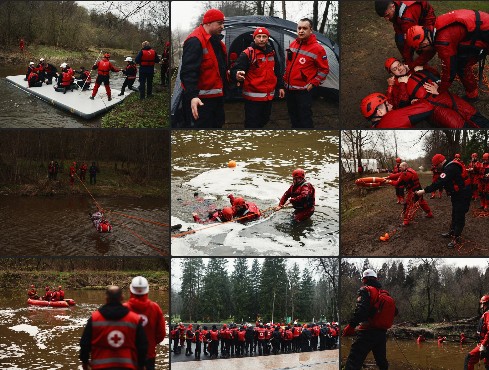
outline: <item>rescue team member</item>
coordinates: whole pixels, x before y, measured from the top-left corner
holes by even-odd
[[[195,360],[200,360],[200,358],[202,350],[202,342],[204,342],[204,347],[205,345],[205,337],[202,330],[200,325],[197,325],[194,334],[193,340],[192,340],[195,344]]]
[[[49,286],[46,286],[45,289],[45,294],[42,298],[42,300],[49,301],[51,301],[53,296],[53,294]]]
[[[225,207],[221,210],[215,210],[214,212],[210,212],[207,220],[202,220],[196,212],[192,213],[193,218],[195,222],[203,224],[207,223],[220,222],[224,222],[231,221],[233,217],[233,211],[232,207]]]
[[[157,303],[148,298],[149,290],[149,285],[147,279],[141,276],[136,276],[132,281],[130,285],[130,299],[123,305],[142,317],[142,324],[148,343],[148,348],[145,365],[145,370],[155,370],[156,352],[156,346],[163,341],[166,336],[166,325],[164,316],[160,307]]]
[[[133,85],[136,79],[137,71],[137,66],[135,62],[134,64],[132,57],[126,57],[125,60],[127,62],[127,66],[125,68],[122,72],[126,77],[122,86],[120,94],[117,95],[120,96],[124,95],[124,92],[126,87],[131,90],[135,91],[139,91],[139,90],[133,87]]]
[[[240,197],[235,198],[233,194],[229,194],[228,197],[230,201],[232,208],[233,214],[233,218],[239,218],[238,222],[246,222],[255,220],[261,217],[261,213],[257,205],[253,202],[249,201],[245,201],[244,198]]]
[[[479,342],[474,349],[471,350],[467,355],[465,359],[464,366],[464,370],[474,370],[475,365],[481,360],[483,360],[485,365],[485,369],[489,369],[489,364],[487,360],[487,346],[489,346],[489,295],[483,295],[480,300],[480,308],[482,312],[482,315],[479,321],[477,332],[479,336]]]
[[[423,52],[415,61],[415,65],[424,65],[437,54],[442,63],[440,91],[446,92],[458,74],[465,89],[466,94],[465,98],[470,101],[477,101],[479,93],[477,82],[472,67],[477,64],[481,55],[485,58],[485,54],[489,48],[489,13],[478,11],[461,9],[449,12],[438,17],[435,23],[435,31],[418,26],[413,26],[406,32],[406,43],[411,47]]]
[[[89,90],[91,83],[91,78],[90,71],[87,71],[84,66],[81,66],[79,71],[74,72],[79,74],[76,83],[83,91]]]
[[[46,85],[48,85],[52,84],[52,80],[54,76],[55,78],[57,74],[57,68],[53,65],[45,61],[43,57],[40,60],[40,65],[42,65],[43,71],[43,80],[45,81]]]
[[[298,168],[292,171],[293,183],[283,195],[278,205],[275,210],[279,210],[290,202],[294,209],[294,213],[293,220],[298,223],[308,219],[314,214],[315,198],[315,189],[312,184],[305,180],[305,170]]]
[[[39,294],[38,296],[37,291],[34,285],[31,285],[27,293],[29,298],[34,299],[39,299]]]
[[[74,82],[74,73],[73,69],[69,67],[68,63],[63,63],[60,65],[61,71],[58,75],[57,80],[57,86],[55,87],[55,91],[59,92],[63,92],[63,94],[67,94],[66,93],[69,88],[72,92],[75,86],[71,86]],[[76,84],[76,88],[78,88],[77,86]]]
[[[358,290],[355,310],[353,316],[344,330],[342,336],[351,336],[357,333],[357,338],[352,345],[344,369],[347,370],[360,370],[366,357],[371,350],[376,363],[380,370],[388,370],[388,362],[386,356],[387,329],[391,327],[397,311],[394,300],[389,296],[387,291],[383,290],[381,284],[377,279],[377,273],[371,269],[366,269],[362,275],[362,281],[364,285]],[[377,306],[382,298],[383,307],[380,311]],[[359,325],[357,332],[354,330]]]
[[[161,58],[160,65],[161,63],[161,73],[160,77],[162,86],[166,86],[167,83],[169,83],[170,57],[171,59],[171,45],[169,41],[166,41],[164,49]]]
[[[292,128],[313,128],[312,109],[312,95],[311,90],[315,87],[319,86],[326,78],[329,72],[329,65],[325,49],[318,43],[312,29],[312,21],[307,18],[303,18],[298,22],[297,29],[298,38],[291,43],[287,53],[285,73],[283,77],[286,93],[287,107],[292,126]]]
[[[42,81],[39,74],[38,70],[35,67],[29,74],[27,79],[29,88],[36,87],[41,87],[42,85]]]
[[[98,70],[98,74],[95,83],[92,94],[90,97],[91,100],[94,100],[100,86],[103,82],[108,98],[108,102],[112,100],[111,96],[110,81],[110,71],[119,72],[120,70],[113,66],[109,59],[110,59],[110,53],[105,53],[102,59],[95,64],[92,68],[94,70]]]
[[[89,169],[90,181],[91,186],[92,184],[95,185],[96,183],[96,177],[98,170],[98,169],[95,162],[92,162],[92,164]]]
[[[65,296],[65,293],[63,289],[62,290],[62,286],[58,286],[58,290],[59,298],[60,300],[64,300]]]
[[[416,67],[412,70],[406,65],[395,58],[388,58],[385,63],[386,69],[393,75],[394,81],[388,80],[389,84],[393,84],[388,89],[387,96],[390,103],[396,108],[410,105],[413,100],[425,99],[435,107],[433,119],[435,123],[444,127],[456,128],[460,128],[468,126],[473,127],[489,127],[489,120],[481,114],[477,109],[457,95],[449,92],[438,93],[439,74],[437,70],[428,66],[420,67]]]
[[[146,96],[151,98],[152,94],[154,71],[154,65],[160,62],[160,58],[154,49],[150,45],[149,41],[144,41],[142,44],[142,48],[139,52],[135,59],[135,62],[140,65],[139,70],[139,85],[140,99],[144,99]]]
[[[73,162],[69,169],[70,184],[70,188],[71,186],[73,188],[75,180],[76,170],[77,172],[76,166],[76,162]]]
[[[436,166],[431,165],[432,177],[432,183],[433,183],[437,182],[439,178],[441,173],[440,169]],[[442,197],[443,189],[438,189],[438,198],[440,198]],[[435,197],[436,191],[432,193],[430,199],[434,199]]]
[[[80,341],[80,359],[82,363],[83,370],[94,369],[124,369],[143,370],[148,349],[148,344],[141,317],[122,304],[122,290],[116,286],[109,286],[106,291],[106,304],[93,312],[88,320]]]
[[[31,73],[37,71],[37,69],[34,62],[30,62],[28,66],[27,71],[25,76],[24,81],[28,81],[28,78]]]
[[[481,177],[482,167],[482,163],[478,159],[477,153],[473,153],[471,156],[471,160],[466,167],[469,175],[470,182],[472,194],[472,200],[478,200],[479,196],[479,182]]]
[[[449,248],[453,248],[461,243],[461,236],[465,223],[465,215],[468,211],[470,206],[470,180],[466,169],[463,163],[457,161],[447,162],[445,157],[441,154],[435,154],[432,159],[432,165],[439,168],[442,172],[437,182],[431,184],[424,189],[416,192],[418,196],[444,188],[450,197],[452,205],[452,213],[450,230],[441,236],[452,239],[448,246]]]
[[[227,87],[226,74],[226,48],[222,40],[223,36],[221,34],[224,28],[224,15],[219,9],[210,9],[204,15],[202,24],[193,31],[184,42],[180,77],[184,91],[183,102],[185,117],[185,123],[186,127],[207,128],[221,128],[225,120],[223,95]]]
[[[375,9],[377,14],[393,24],[395,35],[395,43],[405,63],[411,64],[413,61],[413,56],[414,52],[408,44],[404,42],[404,36],[410,27],[417,25],[422,26],[432,31],[436,20],[436,16],[433,8],[428,1],[399,1],[381,0],[375,2]]]
[[[397,204],[403,204],[404,202],[404,186],[403,184],[399,184],[395,186],[396,195],[397,199]],[[396,165],[393,167],[392,174],[399,174],[401,171],[400,166],[402,161],[401,158],[396,158]]]
[[[185,356],[189,356],[193,354],[192,349],[192,343],[194,340],[193,324],[189,324],[186,330],[185,336],[186,342],[186,351]]]
[[[419,202],[420,207],[425,211],[427,218],[433,218],[433,215],[427,201],[421,196],[416,195],[414,192],[418,190],[422,189],[419,179],[419,177],[415,170],[409,167],[406,162],[402,162],[399,167],[400,172],[390,174],[385,182],[394,186],[404,185],[407,191],[407,196],[404,204],[403,217],[403,225],[408,227],[411,217],[410,213],[415,203]]]
[[[265,27],[257,27],[253,34],[253,41],[251,45],[241,53],[235,65],[231,68],[230,73],[231,79],[239,82],[243,82],[242,94],[245,101],[245,128],[263,128],[270,119],[272,104],[275,94],[276,88],[278,88],[280,98],[285,97],[285,91],[283,88],[283,82],[279,74],[281,69],[278,64],[278,59],[275,58],[275,52],[269,42],[270,33]]]
[[[481,207],[485,212],[489,212],[489,153],[484,153],[482,159],[483,157],[482,169],[481,173],[480,186],[480,191]]]

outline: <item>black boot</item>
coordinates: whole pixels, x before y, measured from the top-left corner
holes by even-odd
[[[454,235],[453,230],[450,230],[449,232],[441,234],[442,237],[447,238],[452,238]]]
[[[117,95],[119,96],[123,96],[124,94],[124,90],[121,90],[121,93]]]
[[[453,248],[457,246],[462,243],[461,237],[459,236],[455,236],[457,237],[453,237],[452,241],[447,245],[449,249],[450,248]]]

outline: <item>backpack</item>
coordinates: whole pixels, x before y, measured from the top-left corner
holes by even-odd
[[[382,329],[386,330],[392,327],[394,319],[396,315],[396,309],[395,300],[389,295],[388,291],[370,286],[367,286],[370,296],[371,311],[368,320],[370,328],[377,329]]]

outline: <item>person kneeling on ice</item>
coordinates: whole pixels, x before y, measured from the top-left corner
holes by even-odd
[[[246,222],[258,219],[262,215],[258,207],[255,203],[246,201],[241,197],[235,198],[233,194],[229,194],[228,197],[232,206],[233,216],[234,218],[238,218],[238,222]]]
[[[124,81],[123,85],[121,89],[121,93],[117,95],[120,96],[124,95],[124,92],[126,87],[131,90],[136,92],[140,90],[133,87],[133,85],[136,79],[137,71],[137,65],[132,61],[134,60],[130,57],[126,57],[125,61],[127,62],[127,66],[125,68],[122,72],[126,77]]]
[[[72,69],[66,64],[68,63],[63,63],[60,65],[61,71],[60,75],[59,73],[58,76],[58,80],[57,78],[58,84],[54,87],[56,92],[63,92],[63,94],[67,94],[66,93],[69,88],[72,92],[74,88],[78,89],[78,85],[74,84],[74,73]]]
[[[90,71],[86,71],[85,67],[81,66],[80,71],[76,71],[74,72],[79,74],[79,75],[76,82],[79,87],[84,91],[89,90],[91,83],[91,78]]]
[[[113,100],[111,97],[110,80],[109,82],[110,75],[110,71],[119,72],[120,70],[113,66],[109,59],[111,54],[105,53],[103,59],[97,62],[91,69],[98,70],[97,80],[96,80],[92,94],[89,99],[94,100],[95,97],[101,84],[104,83],[105,88],[109,101]]]
[[[225,207],[221,210],[216,210],[213,212],[209,212],[208,219],[206,220],[202,220],[198,215],[196,212],[192,213],[193,218],[195,222],[203,224],[206,223],[223,222],[227,222],[232,220],[233,218],[233,209],[230,207]]]
[[[312,184],[311,184],[305,180],[305,171],[300,168],[292,171],[293,183],[283,195],[278,206],[275,208],[276,212],[290,202],[294,209],[294,222],[301,222],[310,218],[314,214],[315,196],[315,189]]]

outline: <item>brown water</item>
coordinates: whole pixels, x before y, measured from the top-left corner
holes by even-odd
[[[79,358],[79,342],[86,322],[92,312],[101,306],[104,300],[104,292],[87,290],[81,291],[66,291],[66,292],[66,297],[75,299],[77,305],[67,308],[57,308],[30,306],[26,304],[27,298],[19,295],[12,291],[3,291],[0,300],[0,369],[30,370],[50,369],[81,369]],[[162,345],[157,346],[157,369],[168,369],[168,342],[166,338]],[[168,301],[167,294],[159,291],[150,292],[150,298],[158,303],[165,314],[168,310]]]
[[[389,370],[463,370],[465,356],[475,347],[475,343],[467,344],[462,346],[458,343],[452,342],[446,342],[439,346],[436,340],[430,340],[418,345],[415,339],[411,340],[403,340],[390,338],[387,343],[387,356],[389,363]],[[350,351],[352,340],[351,338],[341,338],[341,354],[343,366]],[[365,362],[371,365],[376,364],[371,353],[370,353]],[[376,366],[369,366],[368,369],[376,369]],[[480,367],[475,369],[482,369],[483,365]]]
[[[76,116],[43,101],[34,96],[30,95],[11,84],[4,78],[7,76],[25,74],[27,69],[27,63],[26,65],[8,66],[0,66],[0,112],[0,128],[45,128],[58,127],[75,128],[100,127],[101,121],[101,116],[88,120]],[[121,73],[111,73],[110,82],[111,87],[117,89],[121,88],[125,78]],[[89,61],[73,62],[72,68],[77,69],[82,65],[89,70],[93,66],[94,60]],[[119,68],[123,67],[127,64],[122,56],[112,56],[111,62]],[[96,72],[92,71],[92,87],[96,77]],[[136,89],[139,82],[135,82]],[[105,91],[103,85],[101,90]]]
[[[97,233],[88,214],[95,211],[95,207],[88,196],[73,195],[74,196],[45,197],[26,197],[0,196],[0,223],[4,231],[0,243],[0,254],[6,256],[38,256],[82,256],[95,255],[118,256],[142,256],[168,254],[169,244],[168,228],[109,212],[105,214],[113,227],[112,233]],[[105,209],[119,212],[125,215],[156,222],[168,224],[168,207],[161,198],[149,198],[103,197],[96,200]]]

